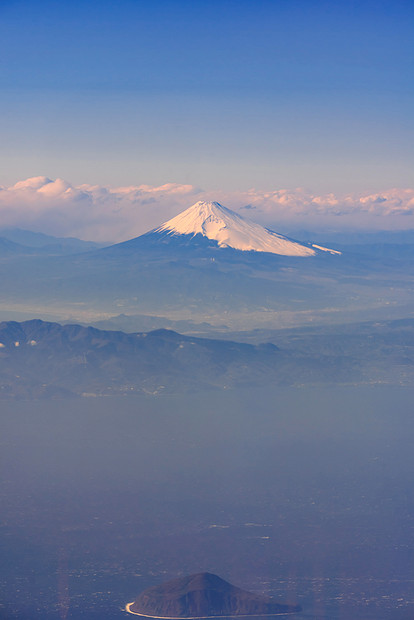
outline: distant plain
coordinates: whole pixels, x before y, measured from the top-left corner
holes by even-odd
[[[413,388],[379,387],[369,388],[260,389],[181,396],[91,399],[2,403],[2,555],[9,559],[1,568],[1,619],[124,618],[123,607],[143,589],[175,576],[205,570],[213,572],[244,588],[300,602],[307,618],[394,620],[411,618],[414,611],[413,584],[413,559],[414,507],[412,494],[414,422],[412,416]]]

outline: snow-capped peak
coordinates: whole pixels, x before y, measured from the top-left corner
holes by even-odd
[[[195,204],[175,217],[171,219],[152,232],[157,233],[166,233],[172,236],[179,235],[189,235],[193,236],[199,234],[217,242],[220,247],[229,247],[239,250],[265,252],[288,256],[313,256],[319,251],[338,252],[317,246],[308,246],[265,228],[258,224],[245,219],[236,213],[216,202],[208,202],[200,201]]]

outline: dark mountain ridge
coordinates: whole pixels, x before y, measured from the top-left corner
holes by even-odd
[[[206,388],[223,388],[258,380],[269,373],[277,360],[278,348],[273,344],[257,346],[226,341],[187,337],[170,330],[161,329],[146,333],[127,334],[122,332],[106,331],[78,325],[63,325],[35,320],[18,323],[13,321],[0,323],[0,394],[4,397],[26,397],[62,395],[107,395],[121,393],[147,392],[151,393],[185,391],[196,386]]]
[[[103,396],[121,394],[142,394],[179,393],[203,389],[226,389],[254,385],[274,385],[287,386],[347,384],[358,385],[369,384],[414,385],[414,332],[412,319],[381,324],[350,325],[300,330],[258,331],[251,334],[235,333],[232,340],[181,335],[166,328],[148,332],[125,333],[120,331],[107,331],[79,325],[69,325],[33,320],[20,323],[13,321],[0,323],[0,398],[32,398],[62,396]],[[257,344],[261,340],[267,344]]]

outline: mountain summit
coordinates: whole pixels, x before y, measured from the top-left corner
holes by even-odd
[[[309,257],[321,252],[326,252],[334,254],[340,254],[340,252],[319,246],[303,244],[246,219],[229,209],[216,202],[208,202],[200,201],[152,231],[148,234],[162,234],[174,237],[185,235],[193,237],[199,235],[217,243],[219,247],[228,247],[239,250],[248,251],[264,252],[287,256]]]

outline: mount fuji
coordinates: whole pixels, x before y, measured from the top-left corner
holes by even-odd
[[[199,201],[167,222],[140,237],[117,245],[112,247],[126,247],[141,241],[164,242],[173,241],[176,245],[181,243],[189,246],[202,244],[246,252],[260,252],[289,257],[310,257],[323,253],[340,255],[340,252],[314,244],[301,243],[244,218],[233,211],[216,202],[209,202]]]
[[[108,247],[70,256],[7,257],[0,266],[3,298],[26,313],[26,308],[38,308],[38,316],[54,320],[70,319],[82,323],[89,315],[101,319],[119,315],[161,317],[173,320],[182,319],[217,325],[257,326],[259,318],[267,323],[284,319],[288,325],[307,323],[312,320],[325,320],[332,315],[338,320],[339,313],[357,312],[367,304],[372,304],[372,290],[366,287],[366,276],[373,273],[371,264],[316,243],[299,242],[244,218],[216,202],[198,202],[193,206],[156,228],[138,237]],[[134,331],[141,330],[139,321]],[[26,314],[21,318],[33,318]]]

